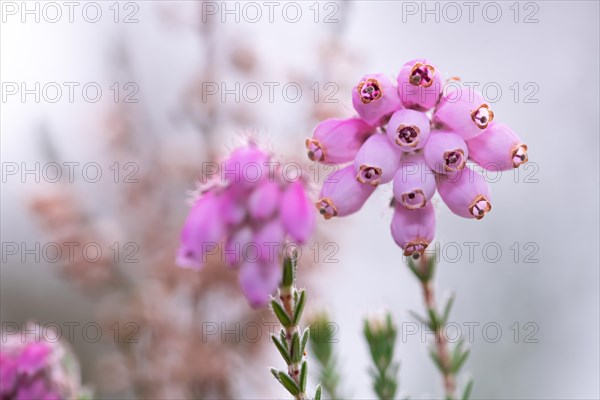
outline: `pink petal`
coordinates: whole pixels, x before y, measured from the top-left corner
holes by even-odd
[[[403,154],[399,147],[390,142],[385,134],[375,133],[362,146],[356,156],[354,163],[356,178],[360,183],[375,186],[390,182],[393,178],[399,166]]]
[[[278,183],[269,180],[265,180],[254,189],[249,196],[248,201],[248,209],[251,216],[257,220],[266,219],[274,214],[276,210],[280,207],[281,191]]]
[[[465,140],[469,140],[481,135],[495,116],[481,94],[467,88],[458,88],[455,90],[450,90],[441,98],[436,110],[434,117],[435,121],[443,125],[462,137]]]
[[[386,122],[387,117],[397,110],[401,108],[401,105],[397,90],[389,78],[383,74],[370,74],[363,76],[352,92],[352,100],[354,108],[362,119],[369,124],[373,126],[379,125]]]
[[[402,67],[397,78],[397,83],[399,96],[404,107],[423,111],[428,110],[434,107],[443,89],[442,78],[440,72],[427,59],[416,59],[408,62]],[[419,71],[427,72],[423,74],[419,74],[418,78],[423,77],[418,83],[414,79]],[[418,63],[423,64],[420,67],[416,65]]]
[[[403,206],[411,209],[424,207],[434,195],[436,190],[435,173],[427,166],[422,157],[413,157],[401,163],[400,167],[393,180],[393,191],[396,201]]]
[[[387,135],[390,141],[404,151],[412,151],[420,149],[424,147],[429,136],[430,130],[430,123],[429,119],[425,113],[409,109],[402,109],[395,112],[390,119],[386,129]]]
[[[204,253],[211,247],[218,246],[225,233],[225,228],[220,213],[220,207],[219,198],[212,192],[208,192],[201,196],[193,206],[187,218],[181,233],[181,238],[180,245],[177,256],[177,263],[180,267],[198,269],[202,267],[205,262]]]
[[[485,169],[495,171],[502,171],[511,169],[519,166],[528,160],[527,153],[527,148],[511,128],[504,124],[492,122],[488,128],[480,135],[475,138],[468,141],[467,144],[469,151],[469,158],[476,162]]]
[[[281,268],[278,262],[265,264],[248,262],[242,265],[239,275],[239,281],[242,289],[250,305],[255,308],[263,307],[269,302],[270,296],[276,289],[280,281],[281,275]]]
[[[424,148],[424,154],[425,160],[430,168],[434,171],[443,174],[449,174],[460,170],[465,167],[468,156],[469,155],[467,146],[464,140],[459,136],[452,132],[446,131],[434,131],[431,134]]]
[[[316,126],[314,133],[313,138],[306,140],[306,146],[308,151],[308,155],[311,160],[327,163],[343,163],[352,161],[362,144],[375,129],[359,118],[341,119],[336,119],[332,118],[323,121]]]
[[[329,219],[335,216],[344,216],[352,214],[360,209],[375,189],[375,186],[362,184],[357,181],[354,165],[350,165],[332,173],[326,178],[322,187],[320,195],[320,199],[316,204],[318,209],[325,219]]]
[[[288,185],[283,194],[281,212],[280,216],[284,228],[290,237],[295,241],[300,244],[306,243],[309,239],[315,227],[315,214],[313,206],[306,194],[304,184],[299,180]]]
[[[452,212],[457,215],[466,218],[474,218],[479,219],[483,218],[485,214],[491,210],[491,202],[490,189],[488,184],[482,176],[467,166],[466,168],[452,175],[438,175],[437,188],[442,199]]]
[[[435,220],[435,212],[432,205],[429,201],[424,207],[411,210],[399,204],[395,206],[394,214],[392,219],[391,228],[392,237],[398,246],[405,250],[404,255],[409,256],[416,252],[422,253],[434,238],[436,225]]]

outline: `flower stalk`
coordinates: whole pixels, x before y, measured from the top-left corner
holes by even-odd
[[[271,338],[277,349],[287,365],[287,372],[271,368],[271,372],[281,385],[297,400],[306,400],[310,397],[306,393],[306,388],[308,373],[308,368],[306,358],[306,348],[309,338],[309,328],[301,329],[299,324],[306,301],[306,293],[304,289],[298,290],[295,286],[296,256],[295,252],[285,258],[283,264],[283,274],[279,290],[279,299],[271,299],[271,306],[275,315],[282,326],[279,337],[272,334]],[[321,387],[317,386],[314,398],[320,400],[321,396]]]
[[[426,318],[413,314],[418,320],[434,332],[435,340],[435,345],[430,351],[431,357],[442,376],[444,388],[445,398],[451,400],[456,398],[456,377],[469,355],[469,350],[464,350],[462,338],[452,350],[444,333],[444,329],[447,323],[454,300],[454,295],[446,303],[441,313],[438,311],[433,283],[436,263],[435,257],[427,258],[425,252],[421,253],[414,253],[412,257],[408,259],[408,265],[410,269],[420,282],[427,314]],[[464,400],[468,400],[473,384],[472,379],[466,386],[461,397]]]

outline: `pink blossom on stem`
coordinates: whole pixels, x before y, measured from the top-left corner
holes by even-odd
[[[360,209],[375,189],[375,186],[362,184],[356,180],[356,173],[353,164],[332,173],[325,179],[320,195],[320,199],[316,204],[319,211],[325,219],[329,219],[335,216],[344,216],[352,214]]]
[[[248,209],[251,217],[257,220],[263,220],[272,216],[280,206],[281,191],[278,183],[269,180],[265,180],[256,186],[250,194],[248,198]]]
[[[401,105],[397,90],[391,81],[386,75],[380,73],[378,74],[370,74],[363,76],[352,92],[352,100],[354,108],[362,119],[369,124],[373,126],[379,125],[386,122],[387,117],[397,110],[401,108]]]
[[[403,154],[399,148],[389,141],[386,135],[378,133],[371,136],[362,146],[356,156],[354,163],[356,174],[356,178],[359,183],[375,186],[390,182],[399,166]]]
[[[461,171],[451,175],[439,175],[437,185],[438,192],[444,202],[452,212],[461,217],[468,218],[482,219],[491,209],[491,195],[489,185],[480,174],[468,167]]]
[[[450,91],[442,96],[434,114],[434,120],[448,128],[466,140],[472,139],[483,133],[490,123],[494,118],[494,114],[481,94],[472,90],[465,88],[458,88]]]
[[[206,245],[217,245],[222,239],[225,233],[225,228],[220,212],[220,206],[219,199],[216,194],[211,191],[202,195],[194,204],[186,221],[181,234],[181,241],[177,256],[177,264],[184,268],[199,269],[205,264],[204,253]]]
[[[442,91],[442,78],[440,73],[427,59],[416,59],[408,62],[401,68],[397,78],[398,91],[400,99],[404,107],[423,111],[428,110],[434,107]]]
[[[469,151],[469,158],[476,162],[485,169],[495,171],[503,171],[518,167],[522,164],[528,161],[527,147],[510,127],[501,123],[492,122],[488,128],[480,135],[475,138],[468,141],[467,144]]]
[[[401,247],[404,251],[404,256],[411,256],[414,252],[423,253],[435,236],[435,212],[431,203],[427,203],[424,207],[416,209],[409,209],[399,204],[394,205],[394,214],[392,219],[391,228],[392,236],[397,245]]]
[[[424,151],[425,160],[430,168],[437,173],[448,174],[459,171],[465,167],[468,156],[468,149],[465,141],[459,136],[451,132],[445,131],[434,131],[430,136]]]
[[[393,191],[396,202],[405,207],[411,209],[421,208],[426,205],[436,192],[435,173],[427,166],[422,157],[412,157],[412,158],[402,161],[393,181]]]
[[[323,121],[317,125],[312,138],[306,140],[306,146],[308,153],[308,157],[313,161],[328,163],[345,163],[353,160],[360,147],[369,136],[374,132],[374,128],[359,118],[340,119],[332,118]]]
[[[420,149],[424,147],[429,136],[430,130],[430,123],[429,119],[425,113],[409,109],[402,109],[395,112],[388,123],[386,130],[387,135],[390,141],[395,144],[404,151],[411,151]]]
[[[263,307],[268,303],[270,296],[277,288],[281,275],[281,269],[279,261],[269,263],[255,262],[246,262],[240,267],[239,279],[240,285],[250,305],[255,308]]]
[[[298,243],[303,244],[307,242],[315,227],[315,214],[313,206],[305,191],[304,185],[302,181],[298,181],[290,183],[283,193],[281,204],[281,220],[286,231],[291,238]]]

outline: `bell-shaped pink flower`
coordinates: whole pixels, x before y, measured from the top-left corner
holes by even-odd
[[[374,132],[374,128],[359,118],[340,119],[332,118],[323,121],[316,126],[312,139],[306,139],[306,146],[308,153],[308,157],[313,161],[327,163],[345,163],[353,160],[360,147],[369,136]]]
[[[436,224],[435,219],[435,210],[430,202],[423,207],[416,209],[409,209],[399,204],[395,204],[394,213],[391,225],[391,230],[392,236],[397,245],[401,247],[404,251],[404,256],[411,256],[414,252],[423,253],[434,237]]]
[[[272,216],[280,208],[281,190],[278,183],[267,179],[263,181],[253,189],[248,198],[248,210],[251,217],[257,220],[263,220]]]
[[[207,192],[197,199],[190,212],[187,218],[181,233],[180,245],[177,256],[177,263],[180,267],[185,268],[200,269],[204,263],[204,254],[208,246],[218,246],[225,233],[225,228],[220,213],[220,207],[219,198],[212,192]]]
[[[395,144],[404,151],[411,151],[423,148],[429,136],[430,130],[430,122],[428,116],[423,112],[407,109],[402,109],[395,112],[390,119],[385,130],[390,141]]]
[[[390,182],[398,168],[403,153],[397,146],[390,142],[384,134],[377,133],[369,137],[357,153],[354,163],[356,174],[356,178],[359,183],[375,186]]]
[[[269,179],[269,155],[253,144],[235,149],[222,164],[222,168],[221,175],[228,184],[233,185],[237,189],[249,188],[265,179]]]
[[[459,171],[465,167],[469,154],[466,142],[459,136],[453,132],[445,131],[433,131],[430,135],[424,150],[424,154],[425,160],[430,168],[434,171],[443,174],[450,174]]]
[[[403,106],[409,108],[425,111],[430,109],[435,106],[443,89],[441,73],[427,60],[423,59],[416,59],[408,62],[402,67],[397,77],[398,93]]]
[[[466,218],[471,218],[482,219],[491,209],[491,202],[490,189],[488,184],[480,174],[468,167],[452,175],[438,175],[437,184],[438,191],[443,201],[454,214]]]
[[[325,219],[329,219],[335,216],[344,216],[352,214],[360,209],[375,189],[375,186],[362,184],[356,180],[356,173],[353,164],[332,173],[326,178],[323,184],[320,195],[320,199],[316,204],[319,211]]]
[[[285,232],[279,219],[273,219],[257,230],[252,241],[258,248],[259,252],[258,256],[260,261],[270,263],[278,261],[281,247],[285,239]]]
[[[240,285],[245,296],[252,307],[257,308],[265,306],[268,302],[271,294],[275,291],[279,283],[281,276],[281,269],[279,261],[268,263],[245,262],[240,268],[239,279]]]
[[[528,161],[527,147],[510,127],[501,123],[492,122],[486,130],[480,135],[468,141],[469,158],[476,162],[485,169],[495,171],[501,171],[519,167],[522,164]]]
[[[245,204],[241,200],[246,198],[240,195],[240,190],[232,185],[223,190],[220,196],[219,203],[220,201],[220,214],[223,220],[227,225],[236,226],[243,222],[247,215],[247,209]]]
[[[249,246],[255,236],[250,226],[246,225],[237,230],[230,236],[225,245],[224,251],[225,261],[228,266],[235,267],[246,261],[258,259],[258,253],[259,249],[255,246]]]
[[[393,189],[394,197],[397,203],[409,209],[415,209],[424,207],[435,194],[436,188],[435,174],[424,161],[422,157],[412,157],[402,161],[393,181]]]
[[[315,227],[315,214],[313,206],[306,193],[303,181],[299,180],[289,184],[283,193],[281,204],[280,218],[285,230],[292,240],[300,244],[306,243],[309,239]]]
[[[369,124],[375,126],[385,122],[387,117],[400,108],[401,105],[397,90],[390,79],[385,75],[380,73],[378,74],[370,74],[363,76],[352,92],[352,100],[354,108],[362,119]]]
[[[481,94],[467,88],[459,88],[451,91],[442,96],[435,112],[434,119],[437,123],[440,123],[462,137],[465,140],[470,140],[482,134],[494,117],[494,113],[486,102]]]

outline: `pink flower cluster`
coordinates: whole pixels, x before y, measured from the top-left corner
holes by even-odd
[[[515,168],[527,161],[527,147],[509,127],[494,120],[494,113],[479,93],[463,88],[455,82],[444,89],[439,71],[425,59],[416,59],[406,63],[399,72],[396,85],[384,74],[370,74],[363,77],[352,92],[352,103],[359,117],[347,119],[330,119],[323,121],[316,127],[313,137],[306,141],[309,159],[324,163],[348,164],[328,176],[323,185],[317,208],[326,219],[352,214],[360,209],[378,185],[393,182],[394,212],[391,229],[394,240],[409,255],[423,252],[433,239],[435,231],[435,215],[430,201],[436,190],[452,212],[462,217],[480,219],[491,210],[490,188],[482,176],[466,165],[468,159],[488,170],[499,171]]]
[[[40,338],[33,340],[33,329],[39,329],[34,325],[28,328],[26,339],[20,334],[11,334],[3,333],[4,338],[0,353],[0,399],[29,400],[33,399],[46,400],[56,400],[66,398],[72,398],[81,393],[79,371],[74,369],[78,365],[76,361],[59,342],[48,342]]]
[[[271,168],[275,164],[269,155],[254,144],[235,149],[222,164],[222,181],[213,181],[202,188],[190,211],[183,228],[177,258],[178,266],[185,268],[200,269],[207,261],[207,254],[214,254],[217,249],[221,252],[227,265],[239,270],[239,282],[246,297],[253,308],[267,304],[270,295],[277,288],[281,275],[280,255],[288,239],[295,244],[302,244],[307,242],[314,229],[315,217],[313,206],[307,195],[304,182],[300,179],[294,180],[284,177],[279,168]]]

